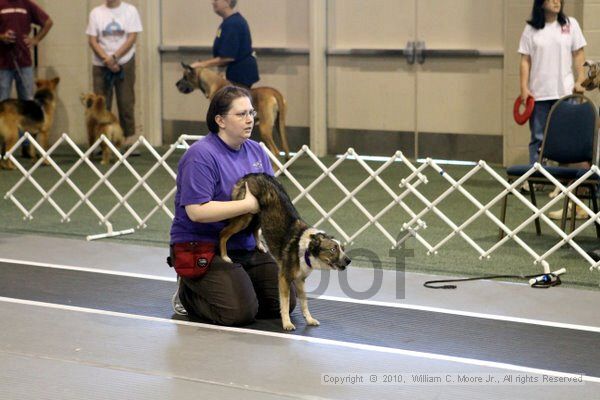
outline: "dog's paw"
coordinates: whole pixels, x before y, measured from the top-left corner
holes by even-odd
[[[319,321],[311,317],[309,318],[307,318],[306,321],[309,326],[318,326],[320,325]]]
[[[283,329],[286,331],[291,331],[296,329],[295,325],[293,323],[289,322],[285,323],[283,323]]]
[[[233,262],[229,256],[225,255],[223,256],[222,257],[223,261],[230,263],[234,263]]]

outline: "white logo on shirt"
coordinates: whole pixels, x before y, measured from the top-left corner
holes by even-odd
[[[262,162],[260,160],[255,162],[252,165],[254,169],[258,169],[262,170],[263,168]]]
[[[102,29],[102,36],[107,37],[122,37],[126,34],[122,27],[117,21],[113,20],[110,24],[109,23],[103,31]]]

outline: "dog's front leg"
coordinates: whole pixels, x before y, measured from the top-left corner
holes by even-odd
[[[304,279],[296,279],[294,283],[296,288],[297,294],[300,301],[302,313],[308,325],[313,326],[319,326],[320,322],[312,317],[308,308],[307,298],[306,293],[304,287]]]
[[[280,272],[279,277],[279,289],[280,311],[282,322],[283,329],[287,331],[295,330],[295,325],[291,322],[289,310],[290,292],[290,282]]]

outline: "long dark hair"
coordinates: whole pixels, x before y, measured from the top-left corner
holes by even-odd
[[[531,15],[531,19],[526,22],[536,29],[543,29],[545,26],[545,13],[543,7],[545,0],[534,0]],[[568,24],[568,19],[563,10],[564,8],[564,0],[561,0],[561,7],[557,17],[558,21],[561,26]]]
[[[229,85],[222,88],[216,92],[211,101],[206,116],[206,122],[210,132],[217,133],[219,132],[219,127],[215,120],[216,116],[226,114],[231,108],[232,102],[236,99],[242,97],[247,97],[252,100],[250,92],[246,89],[238,86]]]

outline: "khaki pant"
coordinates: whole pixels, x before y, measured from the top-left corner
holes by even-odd
[[[122,66],[124,73],[124,79],[114,79],[114,91],[116,94],[117,105],[120,124],[123,130],[125,137],[130,137],[135,135],[135,116],[134,112],[135,102],[135,93],[134,89],[135,81],[135,56],[131,60]],[[96,94],[105,95],[107,107],[111,111],[112,105],[113,87],[107,87],[105,80],[105,74],[109,69],[105,67],[93,66],[93,89]]]

